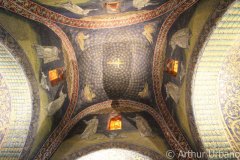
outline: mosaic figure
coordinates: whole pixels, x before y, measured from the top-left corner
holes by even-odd
[[[172,49],[171,55],[172,55],[177,46],[178,46],[182,48],[188,48],[189,46],[189,42],[191,35],[190,30],[188,28],[184,28],[182,29],[181,29],[174,33],[170,41],[170,45]]]
[[[144,137],[149,137],[153,136],[151,127],[149,125],[147,121],[141,116],[137,114],[135,119],[136,123],[136,125],[141,136]]]
[[[50,90],[47,82],[47,77],[42,71],[41,74],[41,83],[40,84],[42,88],[48,91]]]
[[[84,51],[85,47],[85,46],[84,43],[85,45],[85,40],[89,38],[89,35],[84,35],[84,33],[83,32],[79,32],[76,39],[78,43],[81,50]]]
[[[68,2],[60,5],[60,7],[61,7],[69,11],[78,15],[83,15],[85,16],[89,14],[89,12],[96,10],[98,9],[84,9],[80,7],[79,6],[74,4],[69,0]]]
[[[173,99],[176,104],[178,104],[180,95],[180,88],[175,84],[171,82],[167,83],[165,86],[167,95],[166,99],[168,99],[170,97]]]
[[[152,23],[150,23],[144,26],[144,32],[142,32],[142,33],[151,44],[153,43],[153,35],[152,35],[155,31],[155,25]]]
[[[82,98],[85,102],[92,102],[93,100],[96,96],[94,92],[92,90],[89,85],[86,85],[83,90],[81,94]]]
[[[46,108],[47,110],[48,117],[49,116],[51,116],[55,114],[62,106],[67,96],[67,94],[64,94],[62,91],[62,89],[59,96],[60,97],[55,100],[49,103]]]
[[[88,121],[84,121],[87,126],[86,127],[84,131],[81,135],[81,138],[84,139],[89,139],[89,137],[90,137],[96,133],[97,131],[99,121],[95,115],[93,118],[94,119],[92,119]]]
[[[139,92],[138,95],[139,96],[142,98],[146,98],[149,97],[149,90],[148,85],[149,84],[145,83],[143,91]]]
[[[33,45],[36,50],[38,58],[43,59],[44,64],[59,60],[60,60],[59,55],[59,49],[55,46],[45,46],[37,45]]]

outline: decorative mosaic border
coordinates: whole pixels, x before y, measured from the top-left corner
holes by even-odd
[[[166,160],[166,158],[165,158],[158,153],[147,148],[132,144],[128,143],[118,142],[106,142],[108,143],[104,143],[91,146],[84,148],[78,151],[63,158],[63,160],[73,160],[96,151],[106,149],[115,148],[119,148],[131,151],[135,151],[148,157],[152,159],[153,160]]]
[[[38,123],[39,111],[40,105],[39,92],[38,87],[38,83],[35,77],[34,72],[31,67],[31,65],[27,58],[26,54],[14,38],[15,37],[11,36],[0,24],[0,31],[1,29],[0,36],[0,42],[5,45],[11,53],[14,58],[16,59],[23,69],[28,80],[31,89],[32,101],[32,117],[28,134],[27,139],[29,140],[27,140],[20,156],[20,159],[27,159],[28,155],[30,151],[30,148],[34,140],[34,138],[36,134]]]

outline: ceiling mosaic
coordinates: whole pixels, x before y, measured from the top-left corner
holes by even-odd
[[[230,9],[225,13],[208,39],[202,51],[202,57],[199,58],[193,82],[194,85],[193,90],[192,103],[197,128],[205,150],[208,152],[208,158],[211,159],[221,158],[230,159],[237,159],[233,153],[239,151],[239,141],[238,137],[239,123],[239,78],[238,73],[240,68],[239,65],[239,32],[237,23],[239,8],[239,2],[237,1],[231,5]],[[227,153],[223,157],[219,152]],[[234,28],[227,28],[230,26],[234,26]],[[233,22],[232,19],[236,19]]]
[[[42,23],[45,27],[42,26],[36,27],[36,31],[41,35],[38,43],[32,45],[40,61],[41,68],[39,72],[40,82],[40,87],[48,94],[49,104],[45,107],[48,117],[54,118],[52,131],[46,141],[41,142],[32,158],[39,159],[49,159],[60,144],[78,122],[84,122],[81,132],[79,132],[81,138],[90,138],[101,131],[104,133],[105,128],[104,121],[118,126],[122,132],[132,130],[139,133],[140,137],[149,137],[154,134],[157,138],[161,139],[165,136],[164,146],[169,146],[177,152],[179,149],[184,150],[192,150],[190,145],[166,107],[165,101],[159,102],[159,100],[163,100],[161,89],[162,81],[162,77],[161,73],[165,70],[165,64],[159,62],[164,60],[165,53],[163,49],[167,45],[171,45],[173,51],[178,46],[182,48],[186,48],[189,37],[189,33],[186,28],[184,34],[181,30],[173,36],[171,44],[166,41],[168,32],[178,17],[195,4],[197,0],[186,1],[186,0],[153,1],[132,0],[123,0],[115,1],[111,0],[101,1],[14,1],[7,1],[5,0],[0,2],[0,6],[26,18]],[[108,127],[110,139],[116,133]],[[91,114],[97,115],[88,119],[84,119]],[[147,116],[138,111],[143,111],[149,115]],[[35,27],[37,23],[31,21]],[[150,121],[149,116],[155,119]],[[184,39],[184,43],[179,42]],[[105,115],[99,116],[104,112]],[[184,24],[180,27],[184,28]],[[178,27],[175,29],[182,29]],[[160,108],[161,112],[157,109]]]
[[[118,13],[134,14],[134,11],[149,10],[157,8],[157,7],[166,2],[165,0],[157,1],[158,0],[152,1],[148,0],[144,1],[140,0],[91,0],[62,0],[54,1],[38,0],[34,0],[38,3],[45,5],[50,9],[62,14],[68,17],[77,18],[82,18],[87,17],[104,15],[109,14],[120,14]]]
[[[14,38],[0,25],[0,57],[1,97],[1,114],[0,118],[1,124],[0,159],[8,159],[8,157],[18,158],[25,159],[29,155],[30,149],[33,143],[36,134],[37,124],[39,112],[39,97],[36,80],[33,74],[33,71],[27,58],[24,52]]]
[[[27,78],[20,65],[14,58],[6,46],[0,41],[0,62],[1,60],[0,66],[1,90],[0,88],[1,94],[1,103],[0,107],[1,115],[1,131],[0,137],[1,139],[0,158],[3,159],[10,156],[16,158],[20,157],[22,151],[25,146],[28,136],[32,119],[32,115],[33,108],[31,94],[31,89]],[[21,132],[21,134],[18,133]]]
[[[35,132],[31,130],[34,107],[34,96],[30,97],[32,92],[38,94],[31,86],[35,86],[46,99],[44,106],[40,106],[40,123],[35,145],[31,151],[30,159],[49,159],[58,157],[54,152],[70,153],[71,147],[65,149],[61,144],[76,140],[80,143],[95,145],[101,151],[95,151],[91,147],[60,158],[67,159],[82,157],[78,160],[91,159],[100,154],[112,154],[115,158],[126,156],[131,159],[164,159],[163,151],[170,149],[177,154],[181,151],[190,151],[195,150],[184,130],[190,126],[182,127],[180,124],[178,114],[182,91],[185,92],[187,80],[186,75],[189,70],[188,62],[190,55],[185,54],[190,47],[196,45],[191,41],[198,38],[192,31],[194,26],[190,24],[193,14],[199,6],[198,0],[65,0],[1,0],[0,6],[5,14],[19,18],[30,26],[36,35],[36,41],[29,43],[39,63],[39,68],[35,73],[39,83],[28,82],[23,72],[4,44],[15,46],[15,40],[4,39],[0,44],[0,62],[5,66],[0,68],[0,97],[4,103],[0,109],[4,113],[3,123],[0,117],[0,156],[8,156],[4,147],[9,147],[9,156],[17,158],[21,156],[22,151],[29,152],[30,143],[25,143],[28,138],[33,140]],[[239,48],[231,48],[233,40],[238,40],[239,33],[237,29],[239,6],[238,2],[233,5],[234,11],[230,9],[223,17],[210,37],[202,51],[203,55],[199,62],[194,76],[192,101],[194,114],[200,137],[206,150],[214,150],[235,151],[239,150],[238,137],[239,122],[238,107],[239,91],[238,82],[239,76],[233,73],[238,73]],[[108,142],[115,142],[120,139],[128,141],[125,135],[136,138],[151,141],[152,148],[157,147],[159,154],[147,149],[139,149],[143,155],[136,151],[130,146],[138,147],[132,144],[120,144],[119,146],[128,146],[127,151],[116,147],[108,152],[108,148],[103,144],[98,144],[102,140]],[[14,130],[8,129],[13,125],[17,126],[21,123],[16,119],[25,117],[21,140],[16,144],[5,144],[6,139],[10,141],[16,137]],[[12,71],[12,80],[7,75],[7,69]],[[22,109],[13,106],[22,103]],[[227,50],[235,53],[226,56]],[[232,24],[232,31],[225,28]],[[227,97],[219,100],[219,95]],[[18,147],[18,152],[11,151]],[[213,2],[205,1],[207,5]],[[88,150],[94,153],[88,155]],[[162,142],[157,145],[155,141]],[[209,125],[213,130],[209,131]],[[6,136],[6,130],[10,136]],[[12,94],[11,89],[16,91]],[[143,146],[148,147],[146,142]],[[44,130],[45,125],[49,127]],[[33,133],[29,135],[28,130]],[[42,129],[46,133],[41,133]],[[113,148],[115,144],[110,144]]]
[[[79,66],[79,74],[81,75],[79,81],[80,85],[79,108],[110,99],[116,100],[119,99],[129,99],[148,103],[154,101],[152,90],[151,73],[153,54],[153,50],[155,43],[154,33],[156,35],[159,22],[152,22],[150,23],[143,24],[133,27],[128,27],[115,29],[99,30],[94,31],[88,30],[80,31],[73,28],[66,29],[73,42],[73,47],[75,48]]]

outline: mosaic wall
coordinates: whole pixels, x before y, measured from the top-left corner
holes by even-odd
[[[117,142],[111,142],[109,143],[104,143],[92,146],[87,147],[78,152],[72,154],[62,158],[64,159],[62,160],[94,160],[99,159],[110,160],[114,159],[119,160],[162,160],[166,159],[156,152],[153,151],[147,148],[127,143]]]
[[[197,64],[193,81],[192,96],[192,102],[195,121],[197,128],[205,150],[207,151],[209,159],[235,159],[234,152],[239,152],[239,111],[240,113],[239,106],[240,106],[239,99],[239,74],[240,70],[239,45],[240,32],[239,28],[240,14],[240,2],[236,1],[224,15],[218,23],[216,27],[208,39],[202,51],[202,55]]]
[[[151,158],[143,155],[134,151],[130,151],[125,149],[121,149],[111,148],[110,149],[106,149],[97,151],[92,153],[88,155],[86,155],[80,158],[75,159],[78,160],[93,160],[97,158],[108,160],[113,160],[111,159],[118,160],[122,160],[126,159],[131,160],[152,160]]]

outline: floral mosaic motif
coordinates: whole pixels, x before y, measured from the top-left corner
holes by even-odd
[[[240,120],[239,122],[240,116],[240,77],[239,73],[240,69],[240,47],[238,46],[231,51],[233,54],[227,56],[221,71],[220,74],[220,81],[219,85],[220,91],[220,96],[218,97],[221,97],[220,102],[222,109],[222,111],[226,126],[228,127],[229,133],[233,133],[229,136],[232,137],[235,143],[239,143],[240,141]]]
[[[3,78],[0,73],[0,147],[3,140],[8,127],[9,122],[10,124],[11,107],[11,103],[10,94],[7,86]]]

